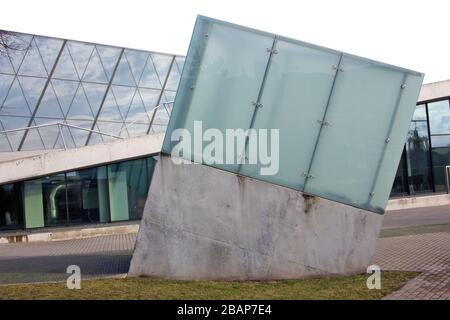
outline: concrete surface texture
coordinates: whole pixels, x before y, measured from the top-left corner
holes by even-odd
[[[99,144],[78,148],[63,150],[45,150],[38,154],[25,152],[21,158],[17,151],[11,155],[5,154],[1,157],[5,160],[0,162],[0,183],[6,183],[71,170],[117,161],[139,157],[160,152],[164,136],[164,133],[159,133],[139,137],[120,140],[103,144]]]
[[[386,211],[399,210],[417,208],[426,208],[440,206],[450,205],[450,194],[432,194],[434,195],[418,196],[414,196],[399,198],[390,199],[386,208]]]
[[[365,271],[371,260],[382,221],[382,216],[346,205],[316,197],[307,196],[297,191],[198,164],[175,165],[169,157],[162,156],[155,169],[129,271],[129,276],[149,276],[176,279],[223,279],[227,280],[264,279],[288,279],[327,274],[348,274]]]

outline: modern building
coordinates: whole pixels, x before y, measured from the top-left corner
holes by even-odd
[[[0,163],[6,155],[17,154],[29,155],[31,150],[49,150],[77,148],[122,139],[127,139],[165,131],[184,61],[184,57],[174,55],[19,33],[0,31]],[[112,163],[91,165],[78,170],[50,170],[55,174],[0,185],[0,229],[27,229],[53,226],[133,220],[141,218],[155,159],[142,153],[140,158],[130,154],[133,159],[125,161],[116,157]]]
[[[0,151],[21,151],[62,148],[64,144],[68,147],[79,147],[111,140],[116,136],[127,138],[164,130],[168,117],[166,108],[155,108],[163,103],[173,101],[184,61],[184,57],[152,52],[25,34],[2,32],[2,39],[9,47],[1,51],[0,58],[0,131],[22,128],[26,129],[0,135]],[[96,130],[112,136],[96,134]],[[61,123],[66,125],[55,125]]]
[[[117,140],[157,134],[165,131],[184,62],[184,57],[166,54],[20,33],[0,32],[1,36],[11,44],[10,48],[0,49],[0,168],[2,171],[2,156],[24,154],[31,151],[69,149],[104,144]],[[32,174],[28,179],[23,176],[0,182],[0,230],[24,229],[122,221],[140,219],[156,159],[154,152],[140,155],[135,154],[94,162],[69,169],[56,169],[47,174]],[[423,86],[391,193],[392,197],[420,195],[435,192],[446,192],[444,167],[450,163],[450,80]]]
[[[450,164],[450,80],[436,82],[423,85],[412,121],[410,127],[407,139],[390,196],[395,197],[409,195],[414,196],[418,196],[429,193],[440,192],[447,192],[447,181],[445,176],[449,174],[446,168]]]

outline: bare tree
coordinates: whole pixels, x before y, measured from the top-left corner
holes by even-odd
[[[2,30],[0,30],[0,55],[7,55],[9,50],[10,51],[24,51],[28,49],[29,45],[30,44],[27,44],[19,37],[13,32]]]

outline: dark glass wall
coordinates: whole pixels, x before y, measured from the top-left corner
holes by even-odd
[[[423,193],[446,191],[445,178],[445,167],[450,165],[450,101],[447,99],[441,101],[419,104],[416,109],[410,127],[402,156],[390,196],[412,195]]]
[[[96,167],[56,174],[36,179],[0,186],[0,229],[13,229],[46,227],[133,220],[141,218],[145,204],[150,183],[156,161],[154,157],[148,157]]]
[[[414,114],[407,137],[406,145],[406,158],[409,187],[409,192],[413,193],[428,192],[433,192],[431,166],[429,151],[430,153],[428,127],[426,116],[426,105],[418,105]]]
[[[433,166],[433,171],[435,179],[435,188],[438,192],[446,190],[445,181],[445,166],[450,165],[450,105],[449,100],[445,100],[434,102],[428,104],[428,108],[430,128],[432,152],[431,151]]]
[[[110,198],[110,211],[111,221],[118,221],[140,219],[145,205],[151,176],[153,171],[155,161],[153,158],[148,160],[144,159],[140,159],[114,164],[108,165],[108,175]]]
[[[16,183],[17,184],[9,184],[0,186],[0,229],[13,229],[22,228],[24,225],[23,214],[22,201],[22,192],[21,185]]]
[[[398,168],[396,174],[391,192],[391,196],[399,196],[408,194],[408,180],[406,162],[406,154],[405,149],[402,154]]]
[[[44,214],[44,220],[45,226],[63,225],[68,223],[67,222],[68,213],[67,208],[66,197],[67,187],[65,179],[65,173],[45,177],[41,179],[42,189],[43,202]]]
[[[74,223],[96,223],[100,222],[100,217],[99,212],[100,212],[98,195],[99,195],[97,176],[97,167],[83,170],[75,171],[66,173],[67,193],[67,204],[69,215],[69,222]]]
[[[450,165],[450,147],[440,147],[438,148],[433,148],[432,151],[433,167],[433,171],[435,179],[435,187],[437,192],[446,191],[445,180],[445,166]]]

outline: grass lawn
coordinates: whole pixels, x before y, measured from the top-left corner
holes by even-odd
[[[214,281],[173,281],[147,278],[107,279],[86,280],[82,281],[80,290],[68,290],[65,283],[32,284],[20,285],[8,285],[0,286],[0,299],[379,299],[402,286],[409,280],[419,274],[414,272],[381,272],[381,290],[369,290],[366,286],[367,275],[342,276],[330,278],[319,278],[299,280],[275,281],[218,282]]]

